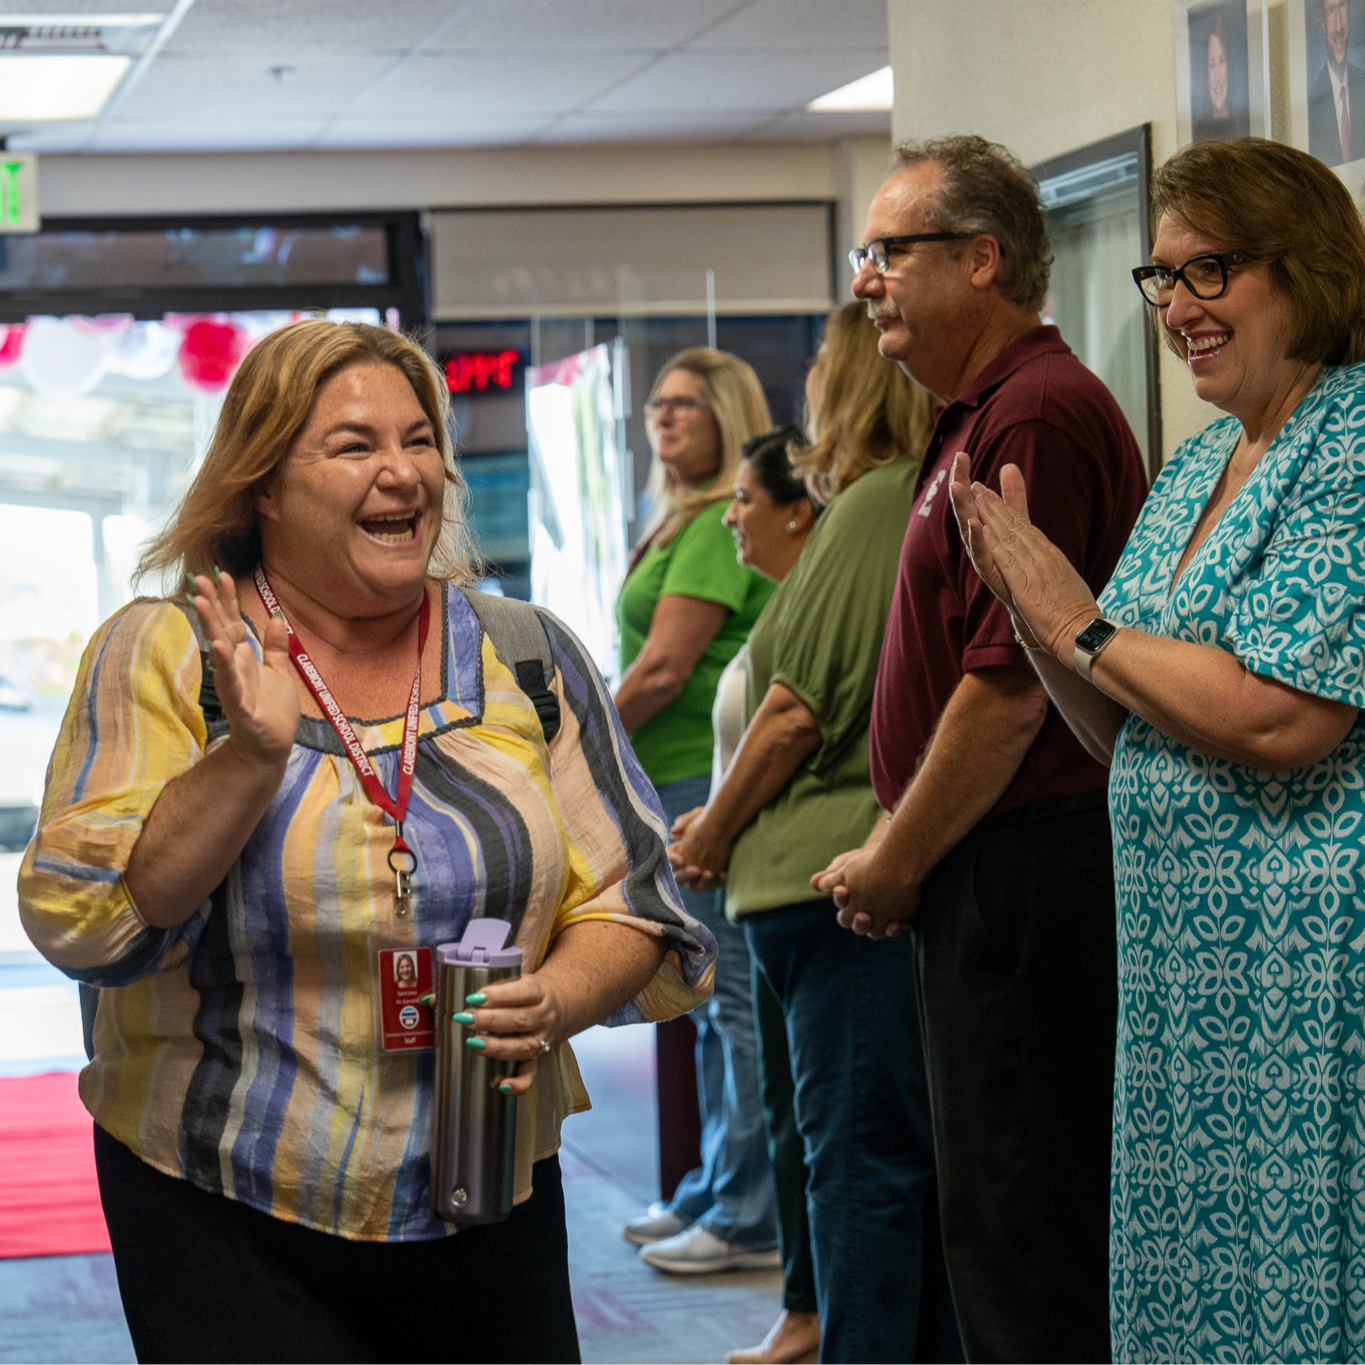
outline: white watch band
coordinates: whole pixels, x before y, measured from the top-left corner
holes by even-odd
[[[1086,682],[1093,682],[1091,672],[1094,662],[1113,640],[1118,632],[1118,627],[1102,618],[1097,618],[1078,637],[1072,652],[1076,671]],[[1109,633],[1092,648],[1085,648],[1080,642],[1083,635],[1097,625],[1109,626]]]

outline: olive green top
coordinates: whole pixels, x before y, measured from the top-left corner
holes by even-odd
[[[727,915],[734,917],[821,898],[808,879],[837,855],[862,845],[881,813],[870,783],[868,730],[879,657],[913,497],[917,463],[904,461],[868,472],[838,496],[817,522],[797,563],[775,593],[749,637],[746,724],[773,682],[785,685],[809,707],[819,722],[821,741],[780,794],[744,830],[733,849],[726,886]]]

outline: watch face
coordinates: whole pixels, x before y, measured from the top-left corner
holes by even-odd
[[[1111,623],[1101,618],[1097,618],[1078,634],[1075,641],[1076,647],[1088,653],[1094,653],[1111,637],[1116,633],[1117,627]]]

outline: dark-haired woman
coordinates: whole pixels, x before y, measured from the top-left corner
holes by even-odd
[[[1347,190],[1319,161],[1284,145],[1246,139],[1191,145],[1155,175],[1152,263],[1134,272],[1171,348],[1188,367],[1198,396],[1228,414],[1182,446],[1157,479],[1118,566],[1099,602],[1029,521],[1017,470],[1002,471],[1003,500],[973,482],[961,458],[951,488],[960,526],[984,580],[1008,606],[1052,698],[1092,754],[1109,765],[1120,950],[1111,1271],[1115,1360],[1360,1360],[1365,1349],[1365,893],[1365,724],[1365,247],[1365,231]]]

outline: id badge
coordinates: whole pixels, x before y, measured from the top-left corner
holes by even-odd
[[[379,1031],[382,1050],[385,1054],[432,1050],[435,1043],[435,1017],[431,1007],[422,1003],[420,998],[433,992],[433,950],[427,946],[377,950],[374,957],[374,974],[379,1004]]]

